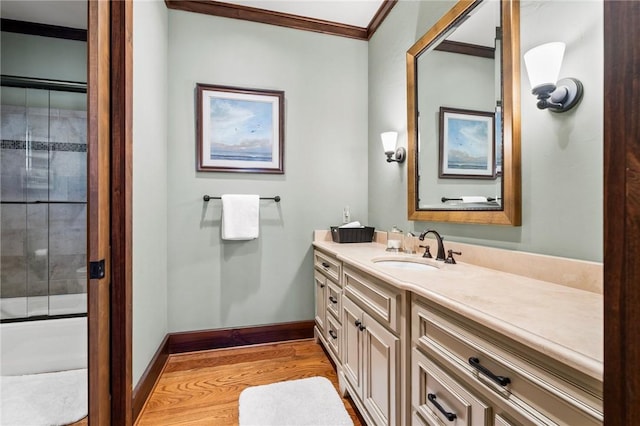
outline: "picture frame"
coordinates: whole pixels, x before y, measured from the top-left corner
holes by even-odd
[[[440,107],[439,152],[439,178],[474,179],[495,179],[496,175],[495,160],[495,135],[494,112],[488,112],[444,107]]]
[[[197,159],[196,170],[200,172],[234,172],[284,174],[284,91],[244,88],[196,83],[197,148],[196,146]]]

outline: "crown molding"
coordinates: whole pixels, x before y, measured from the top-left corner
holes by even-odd
[[[296,15],[240,5],[207,0],[165,0],[166,8],[229,18],[245,20],[295,29],[363,40],[369,40],[373,34],[398,0],[385,0],[382,4],[369,24],[366,28]]]

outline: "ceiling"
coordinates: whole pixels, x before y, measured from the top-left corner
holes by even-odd
[[[217,2],[261,9],[346,25],[367,28],[383,2],[383,0],[221,0]],[[60,1],[46,0],[42,1],[34,0],[29,1],[21,0],[2,0],[1,5],[2,18],[75,28],[87,29],[87,0],[64,0]]]

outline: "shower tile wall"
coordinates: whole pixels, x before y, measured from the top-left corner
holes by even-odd
[[[86,111],[3,105],[1,113],[0,196],[3,202],[48,201],[50,204],[2,204],[0,214],[0,294],[1,298],[14,297],[37,296],[86,292],[86,285],[79,284],[76,271],[86,264],[86,148]],[[77,202],[77,204],[55,204],[56,201]]]

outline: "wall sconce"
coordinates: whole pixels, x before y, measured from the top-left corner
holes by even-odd
[[[524,60],[532,90],[532,94],[536,95],[538,99],[537,105],[538,109],[549,109],[553,112],[565,112],[577,105],[583,96],[583,85],[577,78],[565,78],[558,80],[559,73],[562,63],[565,47],[565,43],[559,42],[551,42],[533,48],[524,54]]]
[[[387,157],[386,161],[390,163],[391,162],[396,162],[401,163],[405,161],[406,152],[404,148],[400,147],[396,148],[397,140],[397,132],[390,131],[381,133],[381,137],[384,151]]]

